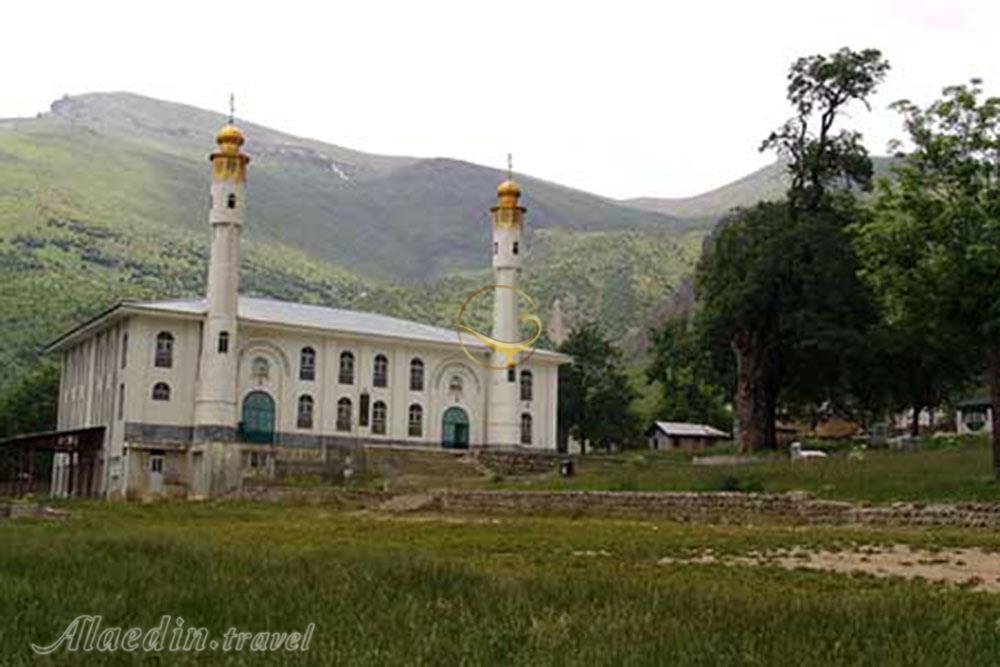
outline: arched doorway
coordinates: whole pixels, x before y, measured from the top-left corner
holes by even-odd
[[[467,449],[469,445],[469,422],[467,414],[462,408],[456,407],[451,407],[446,410],[442,419],[442,447],[452,449]]]
[[[253,391],[244,398],[242,409],[242,418],[240,426],[240,435],[242,440],[253,443],[272,443],[274,438],[275,416],[275,402],[268,393],[261,391]]]

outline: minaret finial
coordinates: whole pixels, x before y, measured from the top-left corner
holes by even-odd
[[[512,154],[508,151],[507,158],[507,181],[512,180],[512,175],[513,171],[512,166]]]
[[[235,101],[234,95],[231,91],[229,98],[229,117],[228,121],[231,126],[234,123]]]

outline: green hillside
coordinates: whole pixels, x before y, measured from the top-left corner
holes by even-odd
[[[202,295],[207,258],[208,154],[221,116],[192,108],[116,93],[65,99],[37,119],[0,121],[0,333],[1,389],[37,360],[38,351],[61,332],[123,298],[158,298]],[[373,156],[244,124],[252,159],[242,289],[244,293],[382,312],[449,327],[467,293],[489,282],[488,210],[501,173],[453,160]],[[695,261],[701,232],[685,232],[685,222],[632,209],[599,197],[519,175],[529,209],[530,257],[524,283],[540,305],[552,342],[583,317],[597,317],[615,334],[625,337],[644,327],[650,312]]]

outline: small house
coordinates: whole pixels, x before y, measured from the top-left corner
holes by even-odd
[[[708,447],[714,446],[719,440],[730,440],[730,434],[708,425],[691,423],[677,422],[657,421],[646,431],[650,449],[660,450],[682,449],[686,451],[701,451]]]

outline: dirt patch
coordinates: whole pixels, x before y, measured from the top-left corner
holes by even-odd
[[[380,505],[378,509],[383,511],[398,512],[412,512],[430,509],[435,505],[436,501],[434,496],[427,494],[408,494],[393,497],[387,500]]]
[[[897,576],[952,584],[967,589],[1000,593],[1000,554],[989,552],[976,548],[951,549],[936,551],[913,549],[905,545],[869,546],[843,551],[811,551],[799,548],[764,552],[753,552],[744,556],[718,556],[708,551],[688,558],[663,558],[659,562],[666,565],[678,563],[717,563],[731,565],[779,566],[789,569],[809,569],[842,573],[864,573],[876,576]]]

